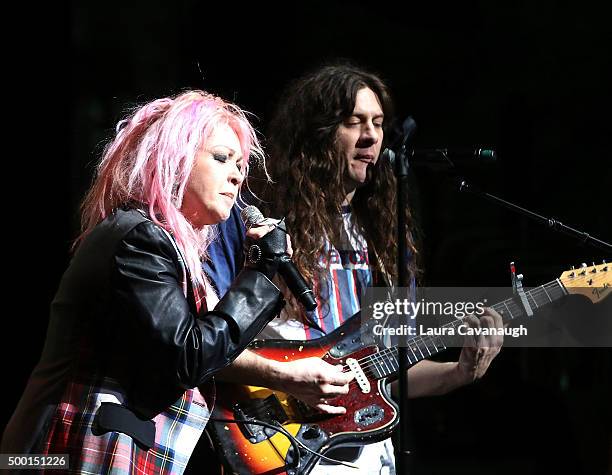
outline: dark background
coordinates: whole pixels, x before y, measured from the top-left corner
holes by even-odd
[[[349,58],[383,75],[393,90],[399,118],[411,114],[419,124],[416,146],[489,146],[498,150],[499,162],[493,169],[474,172],[474,180],[488,191],[612,242],[609,91],[610,29],[604,3],[543,1],[491,2],[390,2],[307,2],[269,6],[186,0],[177,2],[66,2],[44,7],[23,4],[20,13],[4,17],[15,29],[6,40],[5,139],[5,278],[8,282],[2,366],[6,390],[1,425],[9,417],[43,345],[49,305],[69,258],[69,246],[78,228],[78,203],[89,184],[95,161],[126,106],[179,92],[186,88],[203,88],[230,99],[256,114],[258,127],[264,130],[278,93],[288,81],[321,62],[339,57]],[[481,382],[444,397],[423,399],[412,404],[419,473],[542,473],[603,474],[611,470],[611,388],[612,360],[609,348],[521,349],[504,349]],[[538,285],[553,280],[571,266],[611,257],[494,205],[456,192],[453,184],[440,175],[421,170],[411,178],[411,196],[423,235],[422,266],[427,285],[509,285],[508,262],[516,261],[527,285]],[[610,331],[604,320],[612,311],[572,298],[569,305],[544,314],[571,325]]]

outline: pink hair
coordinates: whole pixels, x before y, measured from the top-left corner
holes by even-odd
[[[194,229],[180,211],[185,188],[198,151],[217,128],[227,125],[236,133],[240,142],[243,157],[255,157],[259,162],[264,163],[264,154],[254,129],[249,122],[244,111],[220,98],[202,91],[195,90],[185,92],[174,97],[155,100],[137,109],[129,116],[118,124],[115,138],[106,146],[93,184],[82,203],[81,234],[77,239],[76,245],[101,221],[105,219],[114,209],[131,202],[141,203],[148,207],[148,213],[154,222],[172,233],[184,255],[194,285],[204,289],[206,279],[201,267],[201,259],[206,256],[205,250],[212,237],[212,226],[205,226],[200,230]]]

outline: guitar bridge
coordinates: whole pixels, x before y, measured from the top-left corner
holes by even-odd
[[[355,423],[360,426],[365,427],[373,424],[380,421],[384,418],[384,409],[377,405],[370,405],[359,410],[355,411],[354,418]]]
[[[253,423],[242,423],[238,424],[243,435],[252,443],[259,443],[271,437],[279,431],[257,424],[256,420],[273,424],[282,424],[289,420],[275,393],[264,399],[255,399],[245,403],[239,403],[234,406],[234,419],[253,420]]]

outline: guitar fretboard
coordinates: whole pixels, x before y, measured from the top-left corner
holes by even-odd
[[[464,336],[457,334],[457,328],[465,323],[464,319],[457,319],[440,327],[446,329],[453,327],[454,331],[446,330],[442,335],[422,336],[415,337],[409,340],[407,346],[407,358],[409,364],[414,364],[438,353],[449,347],[461,346]],[[396,374],[399,368],[397,347],[392,348],[385,348],[372,355],[362,358],[359,362],[363,370],[373,379],[381,379]],[[526,297],[531,309],[535,311],[541,307],[561,298],[568,294],[560,281],[557,279],[553,281],[525,292]],[[490,306],[501,315],[504,323],[525,315],[525,310],[513,297]]]

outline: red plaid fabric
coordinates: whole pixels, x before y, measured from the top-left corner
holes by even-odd
[[[93,387],[88,385],[73,383],[69,386],[54,414],[43,450],[45,454],[69,454],[69,473],[153,474],[179,474],[183,472],[190,456],[211,414],[206,399],[214,401],[214,386],[210,383],[205,399],[197,388],[188,390],[172,405],[153,419],[156,427],[155,444],[151,449],[145,450],[137,445],[130,436],[112,431],[102,435],[95,435],[91,432],[95,415],[102,402],[124,403],[118,386],[113,380],[105,379],[101,387]]]
[[[203,395],[198,387],[184,392],[181,398],[154,418],[155,428],[155,445],[148,450],[139,447],[129,435],[112,431],[101,435],[93,435],[92,430],[95,416],[102,402],[125,403],[125,397],[119,384],[110,378],[99,379],[93,376],[89,382],[73,382],[69,384],[52,418],[48,433],[40,452],[46,454],[69,454],[69,473],[104,474],[123,475],[182,474],[208,420],[214,403],[215,392],[214,381],[202,387]],[[183,280],[182,285],[185,295],[189,294],[187,284],[188,272],[179,249],[171,235],[167,233],[177,252],[182,269]],[[207,311],[205,297],[194,287],[194,294],[197,310]],[[78,381],[89,381],[80,376]]]

